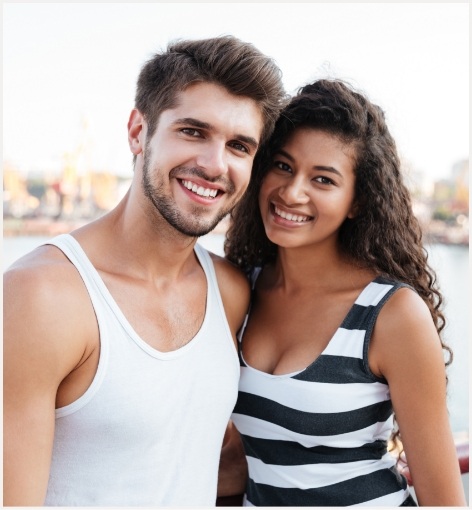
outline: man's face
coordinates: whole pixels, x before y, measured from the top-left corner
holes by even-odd
[[[246,97],[234,96],[218,85],[210,83],[198,83],[190,86],[178,96],[177,107],[161,112],[154,134],[146,140],[143,157],[142,181],[145,195],[161,216],[180,233],[194,237],[206,235],[227,215],[244,193],[249,182],[254,157],[259,144],[263,125],[262,114],[254,101]]]

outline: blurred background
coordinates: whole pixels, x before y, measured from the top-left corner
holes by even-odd
[[[289,94],[316,78],[335,77],[350,82],[383,108],[402,157],[405,177],[413,197],[415,211],[422,224],[431,261],[445,296],[448,324],[444,336],[455,352],[455,360],[450,369],[449,402],[452,427],[458,441],[468,440],[469,245],[469,4],[461,3],[172,3],[3,3],[3,270],[24,253],[56,234],[69,231],[102,215],[114,206],[128,190],[132,175],[132,157],[127,144],[127,121],[133,105],[136,78],[142,65],[152,54],[164,48],[170,40],[232,34],[255,45],[276,61],[283,73],[284,83]],[[221,254],[224,225],[199,242]]]
[[[469,41],[468,33],[469,7],[467,3],[372,3],[177,3],[116,3],[3,3],[3,176],[5,233],[46,227],[17,220],[36,219],[75,222],[88,221],[114,206],[128,188],[132,174],[132,158],[127,145],[126,123],[133,104],[136,78],[143,63],[155,52],[165,47],[170,39],[206,37],[230,33],[253,43],[277,62],[282,70],[287,91],[292,94],[301,86],[318,77],[338,77],[350,82],[383,108],[403,159],[405,174],[415,199],[416,212],[423,222],[428,240],[468,245]]]

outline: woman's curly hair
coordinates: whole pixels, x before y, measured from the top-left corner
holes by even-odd
[[[302,127],[317,129],[331,134],[355,149],[355,203],[356,217],[345,220],[340,229],[339,236],[340,249],[357,264],[374,270],[379,274],[408,284],[416,290],[428,306],[439,335],[445,326],[445,318],[441,310],[443,299],[438,287],[435,271],[428,265],[428,255],[423,245],[421,227],[413,212],[410,195],[403,181],[396,145],[387,127],[383,111],[343,81],[321,79],[300,89],[282,113],[276,124],[272,138],[262,147],[255,160],[252,177],[246,193],[241,201],[231,214],[231,220],[225,243],[225,253],[227,258],[246,272],[256,266],[262,266],[276,258],[277,248],[266,236],[259,208],[258,196],[262,180],[271,164],[275,152],[280,149],[295,130]],[[446,365],[452,361],[452,350],[441,340],[442,347],[450,355]]]

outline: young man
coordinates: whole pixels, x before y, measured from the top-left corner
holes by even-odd
[[[4,505],[107,506],[208,506],[215,505],[218,465],[224,433],[237,396],[239,367],[234,340],[246,310],[249,292],[245,278],[224,260],[209,254],[195,243],[198,237],[211,231],[239,200],[248,185],[254,155],[271,130],[285,98],[279,68],[253,46],[230,37],[174,43],[143,66],[138,80],[136,102],[128,123],[129,144],[135,163],[133,182],[126,196],[110,213],[69,235],[62,235],[17,261],[4,276]]]

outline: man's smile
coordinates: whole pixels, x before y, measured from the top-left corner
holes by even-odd
[[[184,187],[196,194],[203,197],[210,198],[214,198],[218,195],[219,190],[215,188],[210,188],[204,187],[193,182],[189,180],[181,180]]]

